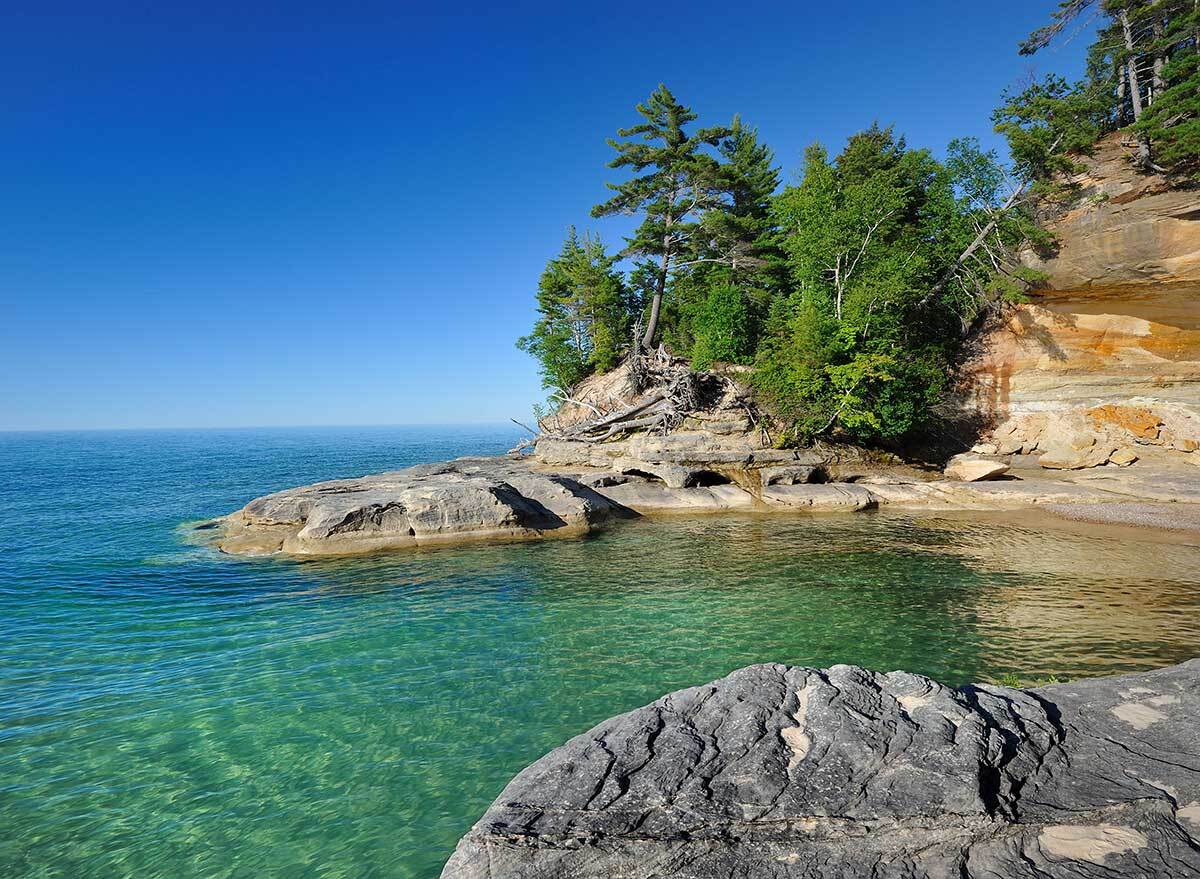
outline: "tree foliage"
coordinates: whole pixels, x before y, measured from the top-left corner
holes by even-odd
[[[628,256],[657,259],[658,263],[651,300],[651,309],[641,346],[651,348],[657,332],[663,297],[673,262],[688,250],[704,213],[717,203],[721,172],[718,161],[703,148],[714,146],[730,132],[724,127],[705,128],[688,135],[685,127],[697,119],[696,113],[679,103],[667,87],[661,84],[646,101],[635,108],[644,121],[618,131],[618,138],[607,141],[617,154],[608,167],[630,169],[635,175],[629,180],[608,186],[615,194],[591,210],[595,218],[620,213],[642,215],[642,221],[622,252]]]
[[[1143,168],[1190,174],[1200,173],[1200,4],[1195,0],[1063,0],[1047,25],[1037,30],[1020,47],[1022,54],[1032,54],[1045,47],[1088,12],[1102,16],[1095,40],[1087,52],[1087,77],[1072,85],[1052,75],[1020,92],[1007,95],[994,117],[997,129],[1007,136],[1014,156],[1025,171],[1045,180],[1072,167],[1064,152],[1086,152],[1100,134],[1124,128],[1136,141],[1136,160]]]
[[[629,325],[629,305],[623,278],[613,267],[616,259],[607,255],[601,241],[588,235],[581,237],[571,228],[558,256],[549,261],[540,278],[537,294],[538,318],[532,332],[518,341],[518,347],[536,357],[541,365],[543,385],[548,388],[569,389],[593,372],[602,372],[612,368],[619,362]]]
[[[1033,34],[1023,50],[1037,51],[1093,6],[1108,16],[1104,39],[1089,51],[1088,76],[1078,84],[1050,76],[1007,94],[992,119],[1012,147],[1009,165],[971,139],[954,139],[941,156],[911,147],[891,128],[876,124],[850,137],[835,156],[819,143],[807,148],[798,182],[782,188],[774,154],[753,129],[736,116],[728,126],[699,127],[697,114],[661,85],[636,109],[641,121],[618,132],[610,168],[626,173],[593,215],[632,214],[639,222],[618,257],[609,257],[597,239],[570,234],[560,254],[549,262],[538,287],[538,323],[519,345],[539,358],[546,386],[567,389],[589,374],[609,369],[629,354],[661,345],[701,369],[724,363],[749,364],[760,396],[788,426],[784,441],[801,442],[824,436],[892,444],[933,428],[963,339],[981,314],[1020,297],[1037,278],[1014,257],[1020,247],[1047,239],[1030,216],[1029,194],[1074,167],[1069,155],[1088,149],[1103,132],[1125,125],[1153,147],[1154,160],[1182,168],[1195,158],[1196,15],[1184,8],[1189,0],[1066,0],[1047,27]]]
[[[758,352],[756,381],[761,391],[795,426],[797,439],[811,438],[835,430],[866,442],[894,440],[923,429],[946,387],[946,375],[962,330],[992,296],[1006,292],[994,282],[1006,271],[999,252],[1024,234],[1021,224],[1007,224],[992,232],[995,267],[978,260],[956,268],[957,260],[998,205],[1004,176],[993,157],[966,140],[953,143],[947,163],[937,161],[927,150],[912,150],[888,128],[873,127],[852,137],[835,160],[818,144],[808,149],[801,183],[785,189],[774,203],[790,280],[790,292],[775,304],[771,328]]]

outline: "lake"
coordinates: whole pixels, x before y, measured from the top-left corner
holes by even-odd
[[[1071,677],[1149,668],[1200,655],[1200,546],[1187,538],[1059,523],[1034,515],[862,514],[698,517],[631,521],[589,538],[430,550],[338,560],[236,559],[191,542],[190,522],[228,512],[264,492],[320,479],[356,475],[467,454],[500,454],[520,438],[514,427],[414,427],[0,434],[0,517],[6,528],[0,567],[0,877],[435,877],[458,839],[520,767],[603,718],[753,662],[856,663],[882,670],[905,668],[957,684],[1007,675]]]

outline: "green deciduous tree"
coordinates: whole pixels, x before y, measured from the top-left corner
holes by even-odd
[[[692,349],[692,363],[696,369],[707,369],[716,361],[744,363],[753,355],[753,324],[750,310],[742,291],[732,283],[716,284],[710,288],[706,297],[696,310],[693,320],[694,343]]]
[[[756,384],[805,439],[835,430],[865,441],[894,440],[923,428],[946,387],[946,375],[964,328],[990,299],[1008,292],[1000,279],[1013,270],[1008,252],[1024,230],[1018,223],[996,220],[1005,178],[994,158],[967,140],[953,143],[947,163],[938,162],[925,150],[912,150],[888,128],[875,127],[852,137],[835,161],[819,145],[808,148],[801,184],[783,190],[774,207],[790,274],[792,292],[775,305],[770,332],[757,353]]]

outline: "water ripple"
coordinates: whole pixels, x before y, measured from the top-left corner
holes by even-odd
[[[0,437],[0,468],[21,478],[0,480],[0,513],[29,539],[1,549],[0,587],[0,876],[434,877],[453,845],[514,772],[549,748],[615,712],[758,661],[903,667],[957,683],[1013,672],[1027,676],[1096,674],[1162,665],[1200,653],[1200,547],[1028,518],[890,515],[762,517],[740,516],[634,522],[588,539],[449,549],[326,561],[234,560],[182,542],[178,524],[224,512],[261,491],[332,475],[349,475],[507,447],[509,435],[382,430],[85,434]]]

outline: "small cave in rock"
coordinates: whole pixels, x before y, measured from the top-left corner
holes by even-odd
[[[665,485],[665,481],[659,476],[650,472],[634,468],[630,468],[622,471],[623,475],[641,478],[649,482],[653,482]]]
[[[685,487],[707,487],[731,484],[731,480],[727,477],[714,471],[708,470],[699,470],[689,475],[685,483]]]

